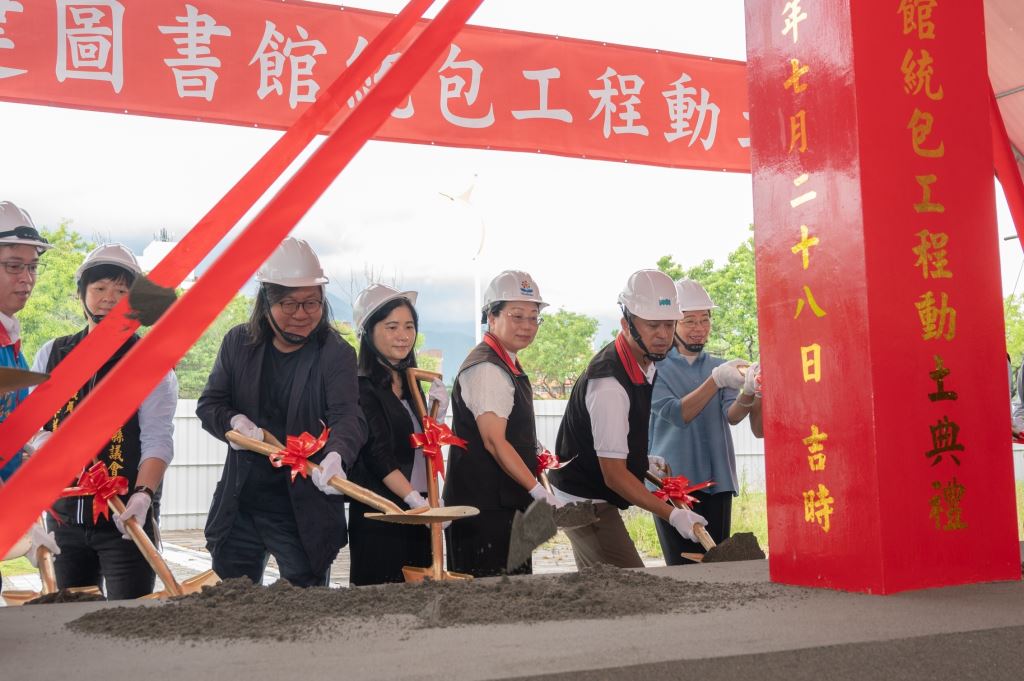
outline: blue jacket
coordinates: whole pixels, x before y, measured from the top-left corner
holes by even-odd
[[[14,392],[0,394],[0,422],[4,421],[7,417],[27,396],[29,391],[25,388]],[[0,346],[0,367],[29,369],[23,354],[15,351],[15,345]],[[21,453],[19,452],[0,469],[0,480],[7,481],[21,464]]]

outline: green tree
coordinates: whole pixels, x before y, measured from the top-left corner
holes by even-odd
[[[1004,299],[1004,315],[1006,334],[1006,345],[1014,370],[1014,376],[1019,369],[1024,349],[1024,294],[1010,295]]]
[[[532,378],[535,392],[541,397],[564,400],[579,376],[585,369],[593,354],[593,342],[598,329],[598,322],[595,318],[561,309],[553,314],[546,314],[533,343],[518,355]]]
[[[42,269],[26,307],[17,315],[21,324],[24,353],[30,360],[46,341],[77,332],[86,325],[83,311],[76,292],[75,272],[93,246],[78,233],[71,229],[69,221],[63,221],[55,231],[41,230],[42,235],[54,246],[41,257]]]
[[[194,399],[198,398],[206,384],[224,337],[231,328],[248,320],[253,300],[239,293],[228,304],[203,334],[178,363],[175,368],[179,384],[179,399]]]
[[[663,256],[657,263],[657,267],[674,279],[686,278],[695,280],[704,286],[718,308],[714,310],[712,334],[708,344],[709,351],[728,357],[740,357],[753,360],[759,355],[753,236],[729,254],[725,264],[716,268],[713,261],[707,260],[692,268],[684,268],[673,260],[671,255]]]

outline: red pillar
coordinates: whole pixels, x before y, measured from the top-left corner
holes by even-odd
[[[760,335],[766,387],[766,452],[770,569],[774,581],[876,593],[1020,577],[1001,290],[992,175],[993,166],[982,1],[973,0],[747,0],[747,40]]]

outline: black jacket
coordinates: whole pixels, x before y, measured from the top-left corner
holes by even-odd
[[[404,501],[388,489],[381,480],[395,470],[400,470],[406,478],[411,480],[416,451],[410,443],[410,436],[415,432],[412,421],[402,402],[390,388],[379,388],[374,386],[368,377],[360,376],[359,380],[360,402],[369,429],[369,437],[360,451],[349,477],[352,481],[377,493],[404,507]]]
[[[323,421],[331,430],[327,445],[310,460],[319,463],[328,452],[338,451],[346,469],[351,467],[367,435],[366,424],[358,403],[355,351],[336,334],[330,334],[324,342],[311,341],[314,351],[305,354],[297,370],[291,392],[287,417],[287,434],[298,435],[305,431],[319,436]],[[243,324],[230,330],[223,340],[215,364],[195,410],[205,429],[220,440],[231,427],[230,420],[237,414],[244,414],[259,426],[261,412],[260,389],[265,343],[253,345]],[[299,476],[289,487],[289,494],[301,540],[314,572],[325,571],[347,541],[343,496],[324,496],[309,479]],[[215,491],[205,530],[208,549],[212,551],[230,533],[238,508],[238,498],[256,454],[228,448],[224,470]]]

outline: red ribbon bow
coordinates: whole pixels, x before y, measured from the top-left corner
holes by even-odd
[[[93,466],[86,470],[79,479],[77,486],[64,489],[60,494],[61,498],[76,496],[93,496],[93,519],[94,525],[101,516],[109,518],[109,510],[108,500],[116,496],[126,495],[128,491],[128,479],[123,476],[110,476],[106,467],[102,462],[96,462]]]
[[[696,491],[707,488],[715,484],[713,481],[707,481],[699,484],[691,485],[689,480],[684,476],[674,476],[662,478],[662,487],[653,493],[660,499],[676,501],[683,503],[687,508],[692,508],[693,503],[698,503],[698,500],[690,495],[690,493]]]
[[[450,445],[466,448],[467,444],[465,440],[455,436],[447,425],[439,422],[429,416],[423,416],[423,433],[414,433],[410,435],[410,444],[415,448],[422,448],[424,454],[433,465],[435,472],[441,476],[442,480],[445,478],[443,458],[441,454],[441,446]]]
[[[286,448],[268,456],[273,466],[278,468],[287,467],[291,469],[291,479],[293,483],[298,475],[308,477],[307,466],[308,458],[322,448],[326,443],[329,436],[329,429],[325,426],[320,436],[316,438],[307,432],[303,432],[299,437],[288,435],[286,439]]]
[[[562,468],[570,462],[561,462],[556,455],[552,454],[549,450],[545,449],[537,457],[537,465],[535,473],[539,477],[541,473],[547,470],[556,470]]]

